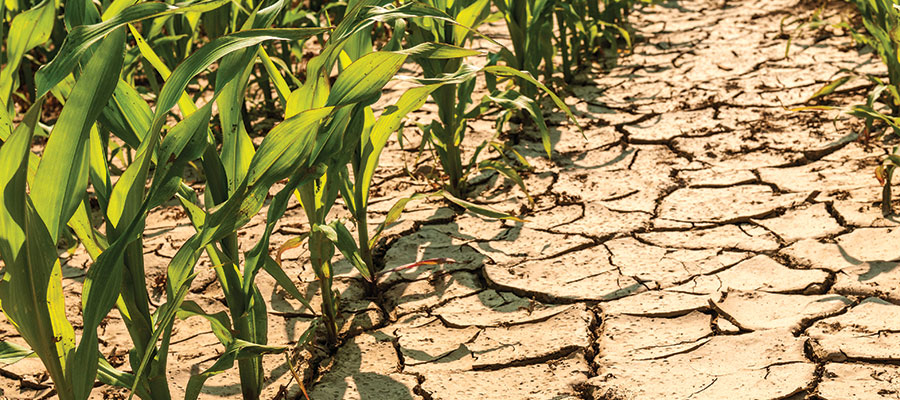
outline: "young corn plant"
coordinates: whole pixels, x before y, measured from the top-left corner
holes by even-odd
[[[627,17],[630,10],[633,6],[634,0],[604,0],[602,11],[599,6],[601,2],[589,0],[576,0],[572,1],[556,1],[554,7],[558,34],[554,38],[561,57],[561,66],[564,82],[571,83],[578,71],[590,66],[590,62],[600,57],[604,64],[616,58],[620,52],[624,41],[625,50],[632,47],[632,32]]]
[[[458,57],[460,52],[470,51],[436,44],[427,44],[413,49],[401,50],[391,46],[395,51],[374,51],[367,29],[376,21],[391,21],[407,15],[409,8],[383,7],[387,1],[351,2],[342,22],[330,36],[321,53],[310,61],[306,81],[302,86],[292,92],[279,95],[289,99],[286,114],[290,116],[316,109],[334,107],[325,123],[314,134],[322,140],[313,150],[311,166],[321,173],[317,178],[288,184],[270,205],[267,228],[257,248],[265,249],[274,225],[284,212],[288,193],[296,189],[296,195],[306,214],[311,228],[309,233],[301,238],[307,241],[310,252],[310,261],[317,278],[322,299],[321,322],[327,343],[332,346],[338,342],[339,326],[338,294],[332,289],[333,275],[332,257],[336,246],[373,289],[375,282],[370,240],[367,229],[366,208],[371,181],[378,164],[378,158],[390,135],[398,129],[404,117],[424,103],[430,93],[443,83],[409,89],[396,104],[385,109],[376,121],[371,106],[379,98],[384,85],[394,77],[410,54],[438,57]],[[343,194],[344,200],[357,222],[359,245],[340,221],[326,221],[339,193]],[[337,64],[340,71],[332,86],[326,74]],[[276,82],[276,87],[287,87],[282,83]],[[353,179],[349,173],[349,168],[353,169]],[[288,243],[293,247],[300,243]]]
[[[493,2],[505,19],[513,47],[513,53],[502,47],[498,54],[507,65],[518,70],[525,71],[536,77],[540,75],[543,63],[544,82],[550,82],[553,78],[554,68],[553,57],[556,50],[549,39],[553,34],[554,0],[494,0]],[[520,79],[518,85],[522,95],[535,99],[539,94],[538,89],[535,85]]]
[[[449,83],[435,90],[431,95],[438,108],[438,118],[421,127],[424,136],[434,149],[446,176],[445,193],[450,201],[468,208],[471,204],[458,201],[468,197],[467,177],[479,167],[494,169],[521,184],[521,179],[512,167],[495,163],[476,163],[479,151],[487,146],[487,142],[482,144],[468,162],[463,162],[461,145],[464,141],[467,128],[467,121],[479,115],[488,105],[493,104],[528,115],[538,127],[546,153],[551,154],[549,132],[539,105],[535,99],[512,89],[502,91],[494,90],[478,104],[474,104],[473,94],[478,76],[491,77],[492,87],[496,87],[496,79],[512,79],[532,86],[545,93],[574,121],[574,117],[566,105],[544,85],[536,80],[532,74],[509,65],[489,65],[481,68],[465,63],[465,57],[444,59],[420,58],[415,60],[423,68],[424,76],[423,83],[441,81]],[[477,29],[489,16],[490,1],[484,0],[455,1],[451,3],[436,0],[427,2],[426,8],[446,14],[445,18],[411,20],[407,41],[410,46],[433,42],[461,48],[469,44],[477,34]],[[490,41],[501,48],[500,53],[510,55],[514,54],[495,42]],[[501,117],[498,129],[506,119]]]

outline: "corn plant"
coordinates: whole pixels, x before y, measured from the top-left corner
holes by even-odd
[[[574,117],[566,105],[544,85],[536,80],[530,73],[508,65],[490,65],[480,68],[467,64],[464,57],[444,59],[422,58],[415,60],[422,66],[425,78],[422,83],[439,80],[450,83],[435,90],[431,95],[438,107],[438,118],[421,127],[424,136],[431,144],[447,177],[445,188],[450,200],[465,199],[468,195],[467,184],[468,176],[478,167],[495,169],[517,182],[522,182],[514,168],[499,166],[495,163],[476,165],[478,154],[488,143],[482,144],[468,162],[463,162],[461,145],[465,138],[468,120],[478,116],[490,103],[528,115],[539,129],[546,152],[550,156],[551,148],[548,129],[544,121],[541,109],[535,98],[524,95],[515,90],[493,91],[478,104],[474,104],[473,95],[477,76],[491,76],[492,86],[496,87],[496,79],[514,79],[537,88],[547,94],[559,108],[566,112],[573,122]],[[411,45],[434,42],[459,47],[466,46],[477,33],[477,29],[489,16],[489,0],[475,0],[448,2],[433,0],[423,4],[429,8],[445,14],[445,18],[411,20],[407,41]],[[492,40],[494,45],[501,47],[500,54],[513,54]],[[503,118],[498,125],[503,125]]]
[[[368,237],[366,210],[370,185],[378,164],[378,158],[390,135],[399,128],[402,120],[408,113],[422,106],[431,92],[447,83],[442,82],[411,89],[404,93],[395,105],[386,108],[376,120],[370,105],[377,101],[384,85],[393,78],[409,55],[438,58],[450,58],[473,53],[468,50],[432,43],[405,50],[399,49],[395,40],[388,47],[394,51],[374,51],[366,29],[376,21],[394,21],[412,14],[425,17],[437,15],[428,10],[414,10],[407,7],[380,7],[387,1],[361,1],[350,3],[350,8],[329,39],[321,53],[310,61],[306,82],[295,91],[280,95],[289,99],[286,111],[288,116],[320,108],[335,107],[328,119],[314,135],[324,140],[314,148],[310,166],[321,173],[317,178],[303,181],[293,181],[278,194],[270,207],[266,230],[255,251],[260,252],[267,247],[269,235],[286,208],[287,194],[294,190],[307,216],[311,231],[299,239],[307,241],[310,252],[310,261],[317,278],[323,301],[321,319],[327,343],[333,346],[338,342],[338,294],[332,290],[333,277],[331,261],[336,246],[374,289],[374,265],[371,254],[372,241]],[[343,194],[344,200],[357,222],[359,245],[349,231],[341,222],[325,220],[339,193]],[[332,87],[326,74],[337,63],[340,71]],[[276,83],[276,87],[287,87],[282,83]],[[354,100],[343,105],[347,97]],[[352,167],[352,180],[349,172]]]
[[[556,1],[554,7],[558,33],[555,37],[562,63],[561,68],[565,82],[571,82],[578,71],[588,66],[591,61],[600,57],[605,64],[610,60],[615,60],[624,45],[625,49],[630,49],[632,45],[632,31],[627,18],[629,10],[633,7],[634,0],[605,0],[601,2],[590,0],[576,0],[572,1]],[[603,3],[603,10],[598,6]]]
[[[553,65],[554,47],[549,39],[553,34],[554,0],[546,0],[531,1],[523,0],[494,0],[493,2],[503,15],[507,25],[513,47],[513,53],[501,50],[499,54],[501,59],[509,66],[522,71],[526,71],[533,76],[539,76],[541,64],[543,63],[544,81],[548,82],[552,79],[554,70]],[[537,87],[526,81],[521,81],[518,85],[522,94],[531,98],[538,97]]]

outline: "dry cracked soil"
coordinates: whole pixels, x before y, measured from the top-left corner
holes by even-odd
[[[884,74],[872,54],[860,54],[848,36],[830,29],[803,33],[781,30],[782,20],[809,16],[816,7],[792,0],[682,1],[639,7],[631,16],[642,41],[611,70],[585,77],[566,94],[587,140],[557,115],[550,117],[556,150],[551,160],[542,156],[540,141],[526,128],[510,140],[537,170],[525,176],[534,204],[515,185],[492,175],[475,176],[479,202],[526,216],[526,224],[487,220],[428,201],[416,204],[389,230],[378,255],[386,270],[428,258],[449,258],[456,262],[385,273],[379,281],[382,298],[366,298],[363,284],[347,263],[336,258],[344,340],[336,352],[300,361],[312,399],[821,399],[900,399],[900,227],[879,212],[881,188],[872,174],[880,153],[857,142],[839,142],[855,123],[829,114],[792,112],[844,67]],[[223,349],[203,320],[196,318],[176,322],[169,365],[173,396],[180,397],[188,377],[209,367]],[[193,229],[175,206],[154,210],[145,236],[148,282],[158,303],[166,264]],[[428,187],[403,171],[429,172],[416,163],[415,132],[409,131],[406,151],[393,144],[379,174],[370,220],[381,220],[395,200]],[[263,274],[258,284],[269,305],[269,344],[294,344],[310,324],[310,312]],[[3,397],[53,397],[51,386],[38,361],[30,359],[0,369]],[[265,356],[265,399],[302,397],[283,356]],[[113,364],[127,369],[129,340],[119,314],[113,313],[101,329],[101,350]],[[202,261],[189,298],[209,312],[226,310],[208,261]],[[71,320],[79,322],[78,300],[88,259],[81,250],[65,257],[64,278]],[[311,298],[317,290],[303,247],[284,253],[284,269]],[[202,398],[240,397],[236,369],[210,378]],[[294,203],[273,237],[273,248],[307,229],[301,210]],[[263,231],[264,213],[242,230],[239,237],[250,247]],[[833,100],[842,105],[860,101],[867,87],[849,85]],[[470,136],[490,138],[491,123],[475,121]],[[124,392],[103,386],[94,391],[95,398],[118,398]],[[0,327],[3,339],[22,342],[6,321]],[[435,109],[429,103],[414,118],[427,120]],[[491,26],[496,37],[503,41],[503,27]],[[385,93],[386,100],[400,95],[396,88]],[[339,206],[333,216],[349,217]],[[794,36],[786,58],[787,36]]]

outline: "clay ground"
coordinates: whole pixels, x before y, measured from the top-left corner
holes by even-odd
[[[837,113],[790,113],[844,67],[884,74],[883,66],[869,54],[860,54],[848,35],[833,30],[781,31],[780,24],[811,15],[818,4],[799,4],[797,0],[683,1],[640,7],[632,16],[642,40],[613,70],[586,77],[565,99],[574,108],[588,141],[554,114],[555,154],[551,161],[542,155],[538,139],[526,132],[509,138],[538,171],[525,177],[534,205],[513,184],[489,175],[474,177],[483,193],[476,201],[525,215],[527,224],[492,221],[457,212],[438,202],[416,202],[381,244],[379,258],[388,269],[431,257],[451,258],[455,263],[384,274],[379,282],[382,299],[366,298],[358,276],[341,260],[337,264],[345,341],[333,356],[303,361],[313,399],[899,399],[900,394],[900,269],[900,228],[879,213],[881,188],[872,173],[884,151],[855,142],[835,145],[857,122],[833,119]],[[208,368],[223,349],[202,319],[176,322],[169,365],[174,398],[180,397],[189,376]],[[429,188],[415,177],[427,174],[432,161],[393,145],[383,159],[370,219],[377,224],[397,199]],[[158,301],[166,264],[193,230],[175,206],[154,211],[145,236],[148,282]],[[311,314],[263,274],[257,283],[269,302],[269,344],[292,344],[308,328]],[[50,382],[35,359],[0,368],[3,396],[31,398],[52,397]],[[284,356],[266,356],[265,399],[299,397]],[[117,312],[103,328],[101,349],[115,365],[126,370],[129,340]],[[81,249],[66,259],[64,284],[73,322],[79,323],[78,299],[88,258]],[[213,271],[203,262],[189,298],[211,312],[225,310]],[[284,253],[286,272],[312,297],[317,287],[302,247]],[[240,397],[237,369],[210,378],[202,398]],[[273,248],[307,230],[301,211],[295,203],[273,237]],[[867,90],[864,82],[843,88],[833,104],[859,103]],[[263,213],[240,233],[245,247],[253,246],[263,228]],[[491,136],[491,122],[474,122],[472,144]],[[94,397],[118,398],[124,391],[101,386]],[[6,322],[1,326],[3,339],[21,341]],[[416,144],[416,131],[406,129],[407,147]],[[794,35],[789,58],[784,58],[788,37]],[[826,10],[834,18],[847,7]],[[418,117],[430,119],[428,104]],[[349,217],[337,206],[334,217]],[[385,102],[400,94],[387,92]]]

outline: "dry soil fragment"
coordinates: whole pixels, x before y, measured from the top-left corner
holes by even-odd
[[[724,121],[713,119],[715,110],[709,108],[696,111],[680,111],[664,113],[637,124],[626,125],[622,127],[629,133],[629,138],[632,143],[643,142],[653,142],[662,143],[679,136],[696,136],[707,135],[711,132],[729,129],[721,125]]]
[[[891,227],[900,225],[900,221],[896,217],[886,218],[882,215],[881,207],[870,202],[861,202],[860,201],[836,201],[832,204],[834,209],[847,224],[858,227]]]
[[[452,299],[472,294],[483,289],[479,278],[473,273],[466,271],[461,271],[450,274],[435,275],[432,279],[407,282],[398,282],[385,291],[384,295],[386,308],[396,315],[402,315],[424,310],[444,303]]]
[[[831,361],[842,361],[846,359],[863,360],[900,360],[900,311],[900,307],[871,297],[843,314],[818,321],[805,331],[812,340],[813,349],[818,357]]]
[[[823,269],[835,272],[858,264],[862,261],[857,260],[842,252],[842,250],[837,244],[831,243],[823,243],[813,239],[803,239],[781,250],[781,254],[788,256],[791,260],[801,266],[810,268]]]
[[[572,387],[585,383],[590,368],[579,350],[565,358],[540,364],[486,371],[472,371],[456,373],[435,372],[423,374],[424,378],[421,388],[430,394],[430,398],[434,400],[478,399],[485,400],[528,399],[579,399],[578,392]]]
[[[880,297],[894,301],[900,301],[900,270],[898,262],[872,261],[861,263],[844,268],[836,274],[836,278],[833,288],[836,292],[851,295]]]
[[[602,326],[602,334],[599,340],[599,355],[602,362],[607,362],[654,359],[668,356],[695,348],[706,342],[713,333],[710,326],[710,316],[699,312],[693,312],[684,316],[673,318],[657,318],[621,315],[608,315],[604,320]]]
[[[668,289],[674,291],[701,294],[709,294],[730,289],[745,290],[755,290],[776,293],[802,292],[806,290],[814,290],[823,285],[828,277],[826,272],[819,270],[797,270],[788,268],[765,255],[759,255],[716,274],[699,276],[684,284]]]
[[[419,371],[418,366],[427,364],[427,370],[470,370],[474,359],[467,347],[481,330],[475,327],[469,327],[461,329],[447,328],[439,319],[435,318],[420,325],[413,325],[397,329],[395,333],[398,338],[399,349],[404,358],[405,371]]]
[[[637,399],[716,399],[731,398],[738,393],[740,399],[765,400],[785,398],[810,386],[814,381],[815,365],[805,358],[803,349],[806,338],[795,338],[789,331],[777,330],[767,330],[740,335],[715,336],[697,348],[686,352],[655,360],[641,361],[599,360],[598,376],[590,379],[588,385],[594,388],[594,398]]]
[[[850,254],[849,249],[866,256],[874,258],[878,256],[890,256],[889,249],[885,249],[884,243],[874,239],[871,248],[865,248],[864,243],[858,242],[869,236],[870,232],[863,235],[846,238],[842,235],[844,245],[829,243],[823,243],[813,240],[802,240],[782,250],[782,254],[786,255],[798,264],[807,267],[824,269],[836,272],[836,276],[833,290],[840,294],[864,296],[875,296],[900,301],[900,264],[896,261],[882,261],[875,259],[866,260]]]
[[[825,204],[819,203],[803,209],[787,211],[783,216],[769,219],[754,221],[773,232],[787,242],[793,242],[800,239],[813,238],[819,238],[840,233],[843,229],[827,211]]]
[[[484,269],[486,278],[497,287],[529,293],[540,298],[571,301],[576,300],[611,300],[643,291],[647,288],[633,278],[621,274],[617,268],[609,264],[609,252],[602,246],[596,246],[547,260],[528,261],[514,266],[486,265]]]
[[[313,387],[310,393],[311,398],[320,399],[358,399],[389,398],[420,399],[413,391],[417,383],[416,377],[399,373],[400,363],[390,338],[382,333],[376,332],[372,334],[364,334],[351,339],[339,348],[326,372]]]
[[[553,148],[555,152],[562,154],[574,152],[581,152],[591,148],[596,149],[611,145],[621,140],[622,134],[617,131],[614,126],[589,127],[585,124],[584,134],[588,141],[583,140],[578,132],[563,132],[562,135],[573,135],[577,139],[560,141],[555,129],[551,133],[551,141],[555,141]],[[572,108],[579,109],[592,108],[587,103],[581,103]],[[606,109],[616,116],[621,116],[622,113]]]
[[[717,249],[735,249],[759,252],[777,250],[780,246],[774,235],[764,229],[746,224],[719,226],[707,229],[696,229],[688,231],[666,231],[643,233],[636,235],[641,239],[658,246],[694,249],[702,249],[706,248]]]
[[[714,319],[713,323],[719,332],[726,334],[735,334],[740,333],[741,329],[740,328],[721,316],[719,316]]]
[[[467,245],[463,240],[454,238],[445,232],[427,226],[415,233],[398,239],[390,248],[385,255],[385,264],[387,269],[402,267],[423,260],[439,258],[446,258],[453,259],[453,263],[434,265],[424,265],[414,268],[397,271],[386,274],[378,283],[392,283],[397,281],[406,280],[426,279],[436,274],[464,270],[476,270],[482,266],[486,258]]]
[[[667,180],[660,181],[656,174],[648,174],[644,171],[636,170],[619,169],[608,171],[598,174],[588,170],[560,173],[558,181],[554,183],[553,188],[554,192],[580,196],[587,203],[598,203],[613,210],[628,212],[637,211],[652,213],[656,206],[656,202],[666,188]]]
[[[718,223],[745,220],[766,215],[782,207],[789,207],[803,200],[802,196],[792,195],[776,195],[769,186],[761,185],[741,185],[723,188],[685,188],[679,189],[672,193],[663,200],[659,207],[658,214],[660,218],[689,222],[711,222]]]
[[[510,230],[515,228],[502,220],[495,220],[488,219],[469,213],[465,213],[460,215],[451,222],[438,225],[429,225],[422,228],[422,230],[432,230],[444,233],[453,238],[462,241],[487,240],[498,240],[502,239],[508,235]]]
[[[450,326],[458,327],[479,326],[477,327],[498,326],[504,324],[516,324],[536,321],[544,319],[562,312],[572,306],[549,306],[506,292],[499,292],[492,290],[486,290],[473,295],[455,299],[433,310],[432,314],[438,316]]]
[[[546,359],[590,346],[590,327],[595,316],[583,305],[577,305],[544,321],[507,327],[486,327],[468,347],[476,358],[472,368],[479,369],[493,369],[511,364],[518,364]]]
[[[606,314],[621,314],[652,317],[674,317],[690,313],[691,311],[707,309],[709,296],[661,290],[652,290],[604,303],[601,307]]]
[[[896,399],[900,398],[900,367],[892,365],[849,364],[827,363],[822,378],[817,390],[818,397],[824,400],[877,400]]]
[[[900,228],[861,228],[835,238],[837,243],[850,258],[862,261],[892,261],[900,259],[900,247],[896,246],[897,241],[900,240]]]
[[[571,223],[583,217],[585,207],[580,204],[574,204],[558,205],[555,200],[551,200],[553,203],[552,208],[536,211],[531,215],[527,216],[528,225],[534,229],[549,230]]]
[[[659,287],[669,287],[683,282],[695,276],[717,272],[733,265],[750,256],[746,253],[712,250],[669,249],[645,244],[632,238],[624,238],[606,242],[605,246],[612,252],[612,262],[623,275],[634,277],[644,282],[656,282]]]
[[[503,235],[486,241],[471,244],[476,250],[493,260],[495,264],[508,265],[527,260],[551,257],[568,250],[588,245],[593,241],[583,236],[566,234],[556,234],[532,229],[519,225],[505,231]]]
[[[653,214],[645,212],[625,212],[613,210],[603,205],[588,201],[584,206],[584,216],[573,220],[571,217],[572,209],[561,207],[554,208],[545,212],[546,216],[541,218],[556,218],[563,223],[553,227],[552,231],[561,233],[580,234],[596,238],[617,234],[624,234],[636,231],[649,226]]]
[[[845,191],[862,188],[880,192],[880,187],[877,181],[870,179],[871,170],[862,170],[851,163],[832,162],[823,160],[805,165],[785,168],[762,168],[758,170],[762,181],[773,184],[782,190],[801,193],[810,193],[814,191],[828,192],[835,191]]]
[[[678,177],[686,181],[690,187],[705,186],[709,187],[716,186],[730,186],[747,184],[756,182],[756,177],[752,171],[745,169],[735,170],[718,167],[706,168],[696,170],[683,170],[678,172]]]
[[[725,293],[724,299],[714,303],[716,310],[725,316],[743,330],[788,329],[797,334],[810,321],[833,315],[845,309],[852,302],[843,296],[827,294],[823,295],[803,295],[777,294],[764,292],[731,290]]]

